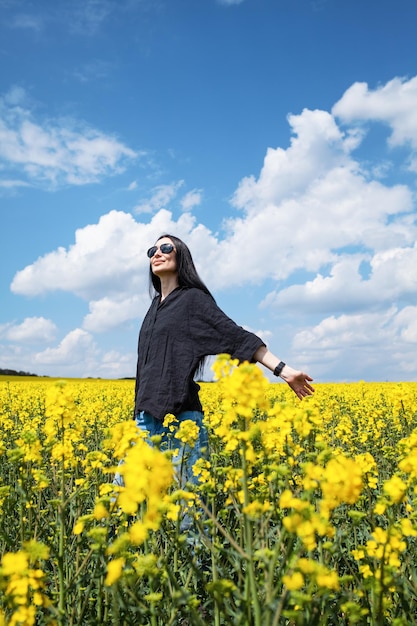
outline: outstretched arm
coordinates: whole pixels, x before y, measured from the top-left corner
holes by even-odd
[[[313,394],[314,390],[310,383],[313,379],[304,372],[294,369],[288,365],[285,365],[282,369],[279,375],[291,388],[297,396],[300,399]],[[254,359],[273,372],[280,362],[281,361],[264,346],[262,346],[255,352]]]

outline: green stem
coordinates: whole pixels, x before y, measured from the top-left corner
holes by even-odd
[[[205,513],[211,520],[213,524],[220,532],[226,539],[229,544],[236,550],[241,557],[247,560],[250,559],[248,555],[231,535],[225,529],[214,516],[212,511],[209,510],[202,500],[199,505]]]
[[[265,626],[262,621],[261,609],[257,592],[256,579],[254,567],[253,550],[253,541],[252,524],[249,518],[246,514],[243,514],[244,518],[244,527],[246,551],[248,556],[248,567],[249,585],[250,603],[253,607],[254,612],[255,626]],[[244,507],[248,506],[249,502],[249,496],[248,483],[249,475],[246,454],[246,443],[243,439],[242,444],[242,463],[243,481],[244,503]]]
[[[64,460],[63,458],[61,465],[61,501],[58,507],[58,526],[59,530],[57,563],[58,567],[59,594],[58,613],[58,620],[59,626],[65,626],[66,591],[65,584],[65,571],[64,566],[65,544],[65,514],[66,510],[65,493],[65,481]]]
[[[213,583],[215,583],[218,579],[218,575],[216,559],[215,551],[211,550],[212,577]],[[218,604],[217,600],[215,600],[214,607],[214,626],[220,626],[220,608]],[[215,498],[213,496],[211,503],[211,511],[214,519],[218,518],[217,517],[215,504],[216,504]],[[211,531],[212,539],[211,543],[213,547],[215,544],[215,531],[216,527],[215,524],[212,524]]]
[[[381,562],[380,591],[379,589],[378,607],[377,612],[376,621],[379,626],[383,626],[385,622],[384,619],[383,601],[384,591],[384,574],[385,572],[384,565],[386,550],[386,546],[385,544],[383,551]]]

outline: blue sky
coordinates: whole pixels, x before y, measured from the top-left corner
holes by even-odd
[[[0,0],[0,294],[0,367],[54,376],[126,377],[134,376],[138,329],[149,304],[147,248],[164,232],[174,233],[188,242],[200,273],[223,310],[239,324],[261,335],[278,358],[310,373],[316,381],[417,380],[417,251],[416,186],[417,164],[417,3],[413,0],[53,0]]]

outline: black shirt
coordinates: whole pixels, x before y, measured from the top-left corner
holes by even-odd
[[[168,412],[176,415],[185,410],[203,410],[198,396],[199,386],[193,379],[200,360],[204,356],[226,353],[241,361],[253,361],[254,355],[258,348],[265,345],[260,338],[237,325],[219,308],[211,296],[196,288],[177,288],[160,303],[160,295],[154,298],[142,324],[139,336],[135,399],[135,414],[143,410],[162,421]]]

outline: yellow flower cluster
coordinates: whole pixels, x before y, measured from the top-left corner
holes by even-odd
[[[364,578],[375,576],[379,580],[384,574],[386,585],[388,577],[391,580],[393,573],[397,572],[401,564],[401,560],[400,555],[407,549],[407,543],[405,538],[417,536],[417,531],[413,526],[409,519],[405,518],[400,520],[386,529],[377,526],[373,531],[371,537],[365,544],[352,551],[354,558],[359,562],[364,562],[358,567]]]
[[[195,463],[196,486],[178,490],[174,477],[172,454],[182,447],[193,447],[199,432],[191,420],[180,425],[172,414],[165,419],[174,448],[166,452],[150,446],[131,418],[134,381],[59,381],[44,379],[0,380],[0,502],[3,513],[0,520],[0,602],[5,611],[0,621],[11,626],[77,623],[115,623],[122,614],[127,623],[175,623],[186,605],[191,613],[200,603],[195,594],[205,589],[204,605],[216,604],[220,623],[233,623],[234,618],[265,626],[275,623],[330,623],[329,606],[348,623],[413,623],[417,593],[417,515],[417,384],[377,383],[317,384],[315,395],[300,403],[286,385],[268,382],[257,365],[238,363],[223,355],[214,365],[218,383],[201,383],[201,394],[210,441],[210,457]],[[208,581],[191,552],[181,522],[190,517],[198,552],[207,550],[214,576]],[[252,616],[234,615],[243,605]],[[116,470],[121,481],[112,484]]]
[[[127,452],[123,464],[119,465],[118,470],[124,480],[124,486],[118,488],[118,493],[116,504],[123,512],[131,515],[135,514],[141,504],[146,502],[146,512],[142,522],[150,528],[155,528],[159,527],[161,501],[174,480],[173,467],[168,457],[157,449],[152,447],[142,438],[138,437],[136,442]]]
[[[293,572],[283,576],[283,582],[289,590],[299,590],[307,584],[312,582],[319,588],[336,591],[340,589],[339,577],[337,573],[327,568],[326,566],[311,559],[301,558],[293,565]]]
[[[44,592],[44,571],[35,565],[40,559],[45,560],[49,555],[49,550],[43,545],[31,540],[24,549],[16,552],[8,552],[3,555],[0,566],[0,583],[4,590],[11,612],[11,616],[7,626],[17,626],[21,625],[30,626],[35,625],[37,607],[43,607],[49,604],[48,599]]]

